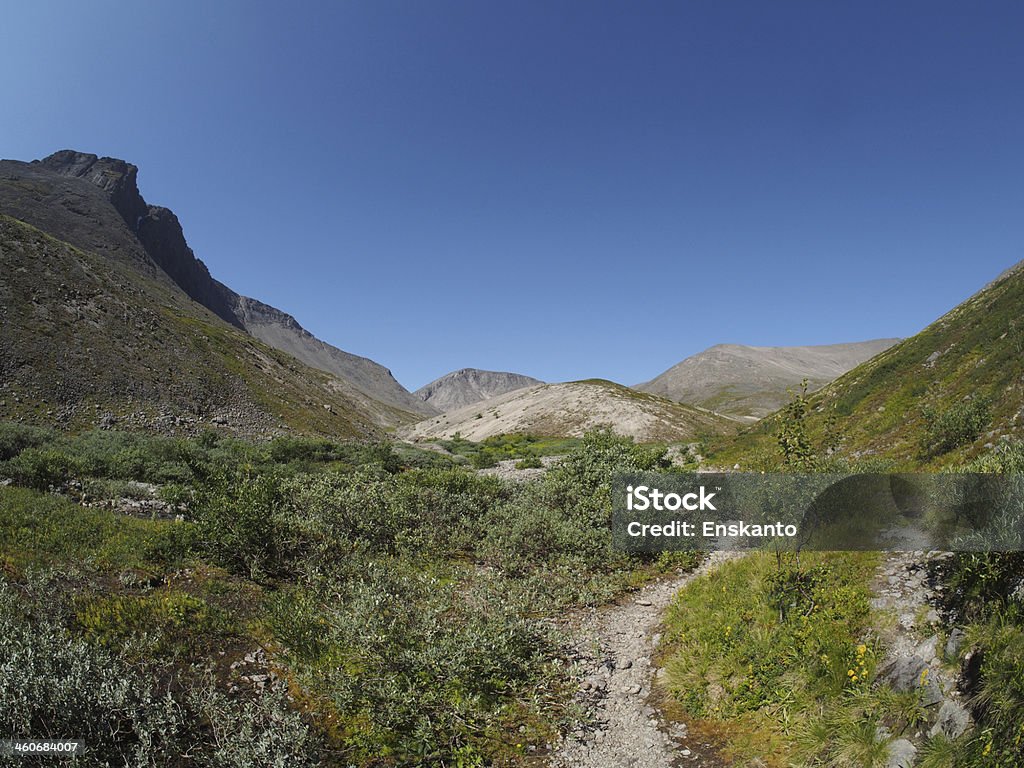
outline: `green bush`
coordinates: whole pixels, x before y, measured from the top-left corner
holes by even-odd
[[[278,768],[319,765],[317,743],[296,712],[289,710],[279,691],[245,703],[218,693],[212,681],[192,669],[188,676],[177,675],[174,685],[165,687],[156,681],[173,677],[173,671],[132,664],[98,646],[71,637],[48,620],[36,621],[0,580],[0,731],[6,738],[39,739],[83,739],[89,751],[74,760],[75,765],[90,768],[113,765],[148,766],[190,765],[199,768],[223,768],[227,766],[271,766]]]
[[[212,479],[198,488],[192,505],[195,539],[204,554],[220,565],[235,573],[257,581],[283,575],[289,566],[291,542],[288,537],[284,498],[279,479],[271,474],[255,474],[243,471],[237,474],[225,474]]]
[[[327,467],[349,470],[366,466],[379,466],[391,473],[399,472],[409,457],[411,463],[427,466],[442,463],[451,466],[451,461],[424,451],[405,451],[401,457],[390,443],[336,442],[316,438],[282,437],[262,444],[222,437],[210,431],[195,439],[175,438],[110,430],[93,430],[74,435],[60,435],[55,432],[0,422],[0,476],[9,475],[17,484],[45,490],[51,485],[58,486],[70,479],[99,479],[146,482],[160,485],[202,483],[249,468],[261,472],[272,471],[284,477],[315,472]]]
[[[16,484],[43,491],[53,487],[61,487],[80,472],[80,463],[76,457],[63,450],[50,447],[36,447],[22,450],[19,454],[5,464],[4,471],[9,474]]]
[[[397,765],[454,765],[459,755],[486,753],[511,746],[511,735],[525,742],[526,738],[515,731],[524,723],[509,706],[515,692],[544,678],[542,659],[557,648],[551,629],[529,617],[530,597],[506,579],[474,580],[467,585],[451,580],[451,573],[436,573],[410,562],[389,560],[367,563],[359,577],[342,586],[334,585],[329,595],[283,594],[272,611],[273,630],[292,655],[304,687],[330,703],[330,735],[349,763],[364,764],[386,754]]]
[[[26,448],[38,447],[53,440],[55,435],[52,431],[21,424],[6,422],[0,422],[0,461],[6,461],[13,458]]]
[[[484,469],[496,467],[499,460],[491,453],[482,451],[472,454],[470,459],[472,467],[475,469]]]
[[[544,466],[540,458],[536,456],[529,456],[515,462],[515,468],[520,470],[527,469],[540,469]]]
[[[976,396],[960,402],[940,412],[935,407],[929,406],[924,409],[925,431],[922,443],[923,452],[928,456],[936,456],[973,442],[987,426],[991,419],[991,399],[981,396]]]

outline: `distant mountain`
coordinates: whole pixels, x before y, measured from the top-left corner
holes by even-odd
[[[413,393],[438,412],[445,413],[493,397],[526,387],[544,383],[534,378],[514,373],[488,371],[470,368],[465,368],[447,374],[431,382]]]
[[[286,314],[239,295],[214,279],[187,245],[176,217],[168,209],[147,205],[136,188],[136,168],[122,161],[65,151],[36,162],[0,161],[0,306],[0,417],[88,425],[105,413],[181,426],[211,417],[247,432],[265,433],[285,425],[306,431],[358,435],[412,420],[430,409],[400,386],[382,366],[316,341]],[[311,350],[323,355],[315,369],[295,357],[312,357]],[[268,337],[277,349],[261,342]]]
[[[816,389],[895,344],[899,339],[879,339],[863,342],[817,346],[791,347],[758,347],[728,344],[717,345],[684,360],[650,381],[636,386],[637,390],[663,396],[676,401],[702,406],[731,416],[753,421],[775,411],[790,399],[789,391],[808,378],[810,389]]]
[[[347,353],[315,338],[301,327],[293,317],[264,303],[239,295],[215,279],[188,246],[179,221],[171,210],[148,204],[137,190],[137,167],[123,161],[65,149],[33,163],[0,160],[0,211],[87,252],[106,256],[133,267],[158,280],[168,278],[189,297],[222,320],[313,367],[329,373],[385,405],[426,416],[434,411],[403,388],[386,368],[366,358]]]
[[[914,336],[904,340],[844,374],[811,396],[807,429],[813,440],[823,435],[829,414],[836,422],[833,429],[841,435],[840,455],[877,455],[896,460],[901,466],[942,465],[961,462],[1008,437],[1020,439],[1024,428],[1024,262],[1020,263]],[[774,453],[775,415],[745,431],[725,453],[730,465],[735,462],[751,467],[756,457]],[[934,445],[935,441],[949,438],[945,445]]]
[[[604,380],[587,380],[576,382],[536,385],[506,393],[420,422],[403,430],[400,434],[411,439],[449,438],[457,434],[475,441],[499,434],[521,432],[547,436],[580,436],[590,429],[607,424],[617,433],[643,441],[689,441],[705,434],[716,434],[735,430],[736,423],[715,413],[644,393]]]

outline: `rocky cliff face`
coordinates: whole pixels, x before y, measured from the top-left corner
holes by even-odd
[[[149,257],[191,298],[236,327],[245,328],[232,310],[234,292],[212,278],[205,264],[195,256],[185,239],[181,225],[175,214],[167,208],[147,204],[137,188],[137,167],[121,160],[63,149],[39,161],[38,165],[59,175],[85,180],[104,191],[127,226],[136,236]]]
[[[110,200],[132,230],[137,232],[138,222],[148,214],[148,207],[138,190],[137,183],[138,168],[122,160],[107,157],[99,158],[95,155],[71,150],[61,150],[35,163],[59,175],[83,179],[108,193]]]
[[[488,371],[470,368],[466,368],[447,374],[412,393],[438,412],[448,412],[493,397],[519,389],[543,383],[531,377],[514,373]]]
[[[0,211],[37,227],[65,241],[93,252],[110,254],[170,280],[190,298],[230,324],[314,367],[348,382],[382,403],[424,416],[436,411],[403,388],[386,368],[369,359],[342,351],[312,336],[292,316],[256,300],[241,296],[212,277],[209,270],[188,245],[180,222],[171,209],[147,204],[137,186],[138,167],[122,160],[69,150],[62,150],[33,163],[0,160]]]

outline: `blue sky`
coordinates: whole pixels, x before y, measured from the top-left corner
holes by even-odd
[[[411,390],[456,367],[521,371],[550,381],[600,376],[634,384],[717,342],[775,345],[830,343],[914,333],[1024,256],[1024,6],[1018,3],[866,2],[455,2],[205,3],[44,2],[6,6],[0,31],[1,157],[32,160],[62,147],[121,157],[140,166],[140,186],[148,201],[175,209],[198,256],[227,285],[293,313],[304,326],[330,343],[383,362]]]

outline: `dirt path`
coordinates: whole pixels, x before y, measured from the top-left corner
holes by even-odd
[[[584,618],[578,630],[577,652],[585,671],[580,696],[591,716],[589,724],[580,727],[558,745],[551,759],[552,768],[669,768],[680,765],[701,767],[720,764],[703,759],[700,754],[703,745],[687,744],[685,728],[679,725],[666,727],[649,701],[654,670],[650,659],[661,637],[657,633],[664,611],[678,590],[689,582],[737,555],[730,553],[713,553],[701,567],[688,574],[649,585],[620,604],[604,610],[596,610]]]

